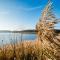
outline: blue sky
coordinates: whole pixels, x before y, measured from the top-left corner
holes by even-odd
[[[41,15],[41,13],[47,3],[48,0],[0,0],[0,30],[20,30],[31,29],[35,29],[35,26],[39,19]],[[60,0],[52,0],[54,6],[52,7],[54,7],[53,10],[57,18],[60,18]],[[56,25],[59,26],[60,26],[60,24]],[[59,28],[58,26],[57,28]]]

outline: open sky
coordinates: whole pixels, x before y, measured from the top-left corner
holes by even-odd
[[[21,30],[25,29],[23,30],[28,29],[35,29],[35,26],[39,19],[41,15],[41,13],[47,3],[48,0],[0,0],[0,30]],[[52,0],[54,7],[53,5],[54,9],[53,7],[53,11],[58,19],[59,17],[60,19],[60,0]],[[56,25],[59,26],[56,28],[59,28],[60,24]]]

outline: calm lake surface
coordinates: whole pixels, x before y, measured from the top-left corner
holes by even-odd
[[[18,42],[22,40],[22,41],[29,40],[35,40],[36,39],[36,35],[34,34],[27,34],[15,33],[0,33],[0,45],[5,44],[6,44],[16,41],[14,42],[18,41]]]

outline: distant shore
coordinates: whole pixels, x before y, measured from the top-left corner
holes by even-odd
[[[29,34],[30,33],[34,34],[38,31],[36,30],[32,29],[34,30],[30,29],[32,30],[20,30],[22,31],[16,30],[12,30],[14,31],[8,30],[0,30],[0,33],[4,32],[5,33],[22,33],[26,34],[24,33]],[[58,29],[54,29],[56,33],[60,33],[60,30]]]

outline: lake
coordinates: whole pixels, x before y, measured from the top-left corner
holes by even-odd
[[[0,32],[0,45],[5,44],[9,44],[9,43],[18,41],[18,42],[22,40],[22,41],[27,40],[35,40],[36,39],[36,35],[34,34],[28,34],[24,33],[26,34],[16,33],[6,33],[2,32],[1,34]]]

